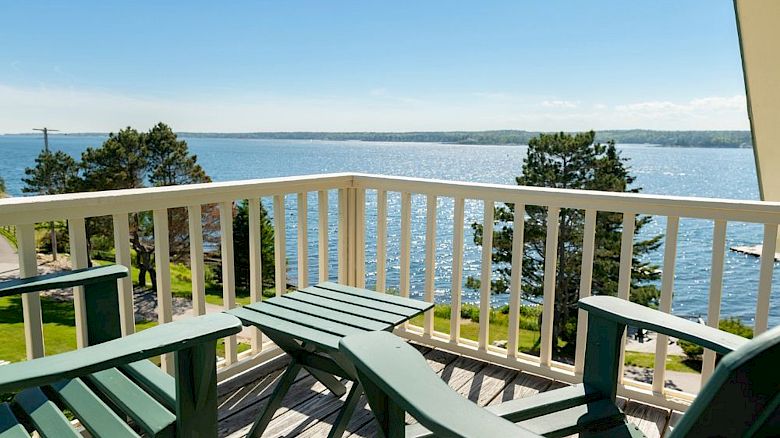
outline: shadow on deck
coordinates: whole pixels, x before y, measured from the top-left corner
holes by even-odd
[[[526,397],[566,385],[556,381],[436,349],[414,345],[424,354],[431,368],[458,392],[480,405],[492,405],[513,399]],[[306,372],[302,371],[263,436],[268,437],[326,437],[346,396],[339,400]],[[262,410],[275,385],[276,381],[287,365],[287,358],[283,357],[257,367],[219,385],[219,435],[223,437],[243,437],[248,433],[252,423]],[[679,415],[675,412],[629,400],[620,400],[621,407],[630,419],[635,424],[649,437],[659,437],[666,434]],[[366,402],[363,398],[359,403],[344,436],[355,437],[375,437],[375,424]],[[407,417],[408,422],[414,421],[411,417]]]

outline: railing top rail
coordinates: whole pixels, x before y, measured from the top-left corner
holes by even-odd
[[[764,223],[780,223],[780,202],[675,196],[565,189],[464,182],[456,182],[444,180],[388,176],[355,173],[353,177],[353,184],[358,188],[377,189],[473,199],[483,199],[501,202],[516,202],[530,205],[553,206],[565,208],[590,209],[601,211],[627,212],[658,215]]]
[[[354,187],[410,192],[414,193],[520,203],[535,205],[684,217],[775,224],[780,222],[780,202],[775,202],[592,191],[464,182],[356,173],[323,174],[187,185],[41,196],[0,199],[0,225],[39,222],[64,218],[107,215],[119,213],[220,202],[230,198],[239,199],[277,194]]]
[[[215,203],[231,199],[251,198],[271,195],[352,187],[352,173],[333,173],[287,177],[207,183],[145,188],[72,193],[68,194],[8,198],[0,199],[0,225],[41,222],[66,218],[90,217],[129,212]]]

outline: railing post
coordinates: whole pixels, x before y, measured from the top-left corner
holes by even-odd
[[[21,294],[27,358],[32,359],[44,356],[44,346],[41,304],[39,292]],[[20,271],[20,277],[24,279],[38,274],[34,224],[16,225],[16,233]]]
[[[339,282],[354,287],[365,287],[365,190],[360,188],[339,189]]]

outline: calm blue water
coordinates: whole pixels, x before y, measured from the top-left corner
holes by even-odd
[[[209,175],[216,181],[349,171],[492,183],[513,184],[514,178],[520,171],[526,148],[521,146],[472,146],[408,143],[327,142],[191,138],[188,143]],[[621,147],[623,156],[629,158],[632,171],[637,177],[636,184],[646,193],[758,200],[758,192],[752,153],[749,149],[658,148],[648,145],[627,145]],[[706,315],[711,253],[712,221],[682,219],[680,224],[673,313],[690,316]],[[726,258],[722,312],[752,322],[755,309],[760,260],[728,251]],[[0,173],[6,180],[11,195],[20,195],[24,167],[32,165],[42,143],[41,138],[22,136],[0,136]],[[437,301],[449,302],[451,262],[452,200],[440,199],[438,211],[436,281]],[[412,294],[422,294],[424,280],[425,197],[414,196],[412,213]],[[399,270],[400,196],[392,192],[388,198],[388,287],[397,287]],[[482,202],[466,201],[466,250],[464,256],[464,276],[479,276],[480,248],[473,245],[469,224],[481,220]],[[729,246],[759,244],[762,237],[762,225],[729,222],[727,240]],[[375,261],[375,192],[367,193],[367,268],[369,285],[374,282]],[[286,198],[287,227],[286,231],[291,281],[295,281],[297,270],[295,257],[296,239],[296,201],[294,195]],[[100,146],[103,137],[52,136],[51,146],[77,157],[86,146]],[[332,191],[330,225],[330,272],[335,274],[336,194]],[[780,273],[776,272],[770,317],[772,326],[780,322]],[[657,218],[642,230],[647,237],[665,231],[665,219]],[[309,223],[317,223],[316,196],[309,197]],[[310,255],[316,254],[317,236],[313,225],[309,233]],[[664,251],[662,246],[649,260],[661,265]],[[464,301],[476,302],[478,292],[465,291]],[[312,259],[311,280],[316,278],[317,262]],[[502,304],[507,297],[496,296],[493,303]],[[266,207],[271,211],[270,200],[265,199]]]

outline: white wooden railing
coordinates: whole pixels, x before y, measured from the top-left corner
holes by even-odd
[[[484,249],[492,246],[493,208],[500,203],[515,203],[515,216],[509,303],[509,327],[518,328],[521,299],[521,261],[523,257],[523,211],[528,204],[548,208],[547,261],[556,259],[559,214],[562,207],[585,210],[580,297],[590,296],[597,212],[617,212],[624,215],[617,296],[629,299],[634,222],[638,214],[666,217],[666,226],[660,310],[671,312],[679,218],[696,218],[714,221],[708,323],[716,327],[720,316],[727,222],[735,221],[764,224],[764,254],[761,261],[755,324],[756,334],[767,330],[778,224],[780,220],[780,203],[693,198],[493,185],[360,174],[320,175],[64,195],[0,199],[0,225],[16,225],[21,276],[26,277],[37,273],[33,225],[40,222],[68,219],[73,268],[87,266],[85,218],[110,215],[113,219],[117,263],[130,266],[128,213],[153,210],[159,322],[172,320],[167,209],[182,207],[188,208],[194,314],[206,313],[201,214],[202,205],[219,204],[222,259],[224,308],[236,306],[232,232],[232,204],[237,200],[249,200],[251,301],[261,299],[260,198],[270,198],[274,217],[276,294],[281,294],[287,287],[287,261],[297,260],[298,287],[307,285],[310,262],[316,257],[309,254],[309,198],[317,199],[318,281],[335,278],[339,282],[360,287],[366,284],[366,248],[376,245],[375,289],[396,288],[402,296],[409,296],[412,231],[412,195],[426,196],[425,231],[424,300],[433,301],[436,260],[437,204],[446,197],[453,200],[451,315],[449,334],[435,331],[433,313],[426,314],[422,328],[407,323],[396,333],[419,342],[568,382],[578,382],[582,372],[585,344],[586,319],[579,314],[576,357],[573,365],[558,362],[552,358],[556,263],[545,264],[540,352],[539,357],[518,352],[518,330],[509,330],[506,349],[489,344],[490,281],[481,281],[479,334],[476,341],[460,337],[460,318],[464,248],[464,207],[466,200],[483,202]],[[652,385],[623,378],[619,392],[624,396],[683,411],[694,395],[664,387],[667,344],[664,337],[658,337]],[[252,336],[250,350],[238,355],[235,337],[227,339],[221,378],[227,377],[281,353],[256,332]],[[22,298],[28,359],[44,355],[39,295],[29,293]],[[122,334],[134,332],[131,279],[120,280]],[[297,246],[290,255],[286,241],[285,198],[288,194],[297,198]],[[396,243],[388,241],[388,193],[400,194],[400,234]],[[387,285],[387,248],[390,243],[399,244],[399,283]],[[82,292],[74,291],[78,346],[84,345],[86,337]],[[366,202],[367,190],[376,201],[376,238],[367,242]],[[329,234],[330,196],[337,192],[338,235]],[[492,272],[491,251],[482,250],[481,279],[489,279]],[[705,382],[714,368],[715,354],[705,351],[702,378]],[[337,251],[337,273],[329,273],[329,243],[335,240]],[[163,358],[163,367],[170,369],[170,359]]]

